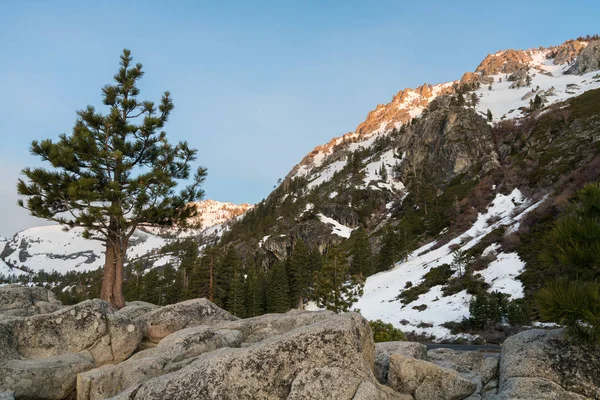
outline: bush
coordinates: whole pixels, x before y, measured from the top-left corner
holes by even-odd
[[[469,319],[472,327],[476,329],[484,329],[499,323],[506,323],[514,325],[520,325],[526,323],[528,314],[526,305],[521,299],[515,300],[510,300],[508,295],[500,292],[493,292],[489,293],[482,293],[475,296],[470,302],[469,309],[471,315]]]
[[[380,342],[401,341],[405,341],[406,337],[402,331],[396,328],[394,328],[392,324],[386,323],[380,320],[376,320],[374,321],[370,321],[370,325],[373,332],[373,338],[376,343]]]
[[[596,282],[568,281],[557,281],[540,290],[536,295],[536,303],[539,309],[540,316],[545,320],[558,323],[566,327],[567,336],[576,342],[600,345],[600,284]]]

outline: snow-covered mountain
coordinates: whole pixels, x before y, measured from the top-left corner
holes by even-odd
[[[367,278],[363,294],[354,306],[369,319],[380,319],[404,330],[444,338],[452,337],[446,323],[460,321],[469,315],[469,304],[473,296],[468,289],[447,290],[451,281],[460,278],[461,271],[455,271],[446,284],[429,287],[407,300],[401,295],[425,281],[428,272],[445,264],[450,265],[456,252],[474,254],[480,264],[472,276],[484,290],[505,293],[515,300],[526,295],[527,289],[518,277],[527,265],[506,238],[513,235],[512,241],[519,242],[521,222],[545,204],[559,204],[562,196],[570,196],[578,186],[566,182],[600,179],[588,164],[600,156],[594,125],[582,121],[600,116],[600,108],[593,109],[599,95],[583,96],[600,88],[600,39],[571,40],[555,47],[499,51],[486,57],[475,70],[452,82],[400,90],[387,105],[378,105],[354,131],[315,148],[298,163],[268,198],[247,215],[249,227],[256,218],[272,220],[251,238],[226,238],[248,258],[268,268],[274,258],[282,260],[290,255],[299,239],[323,251],[335,244],[350,254],[353,232],[361,227],[367,231],[376,258],[380,257],[388,243],[389,231],[396,235],[394,240],[412,252],[395,256],[393,266]]]
[[[66,229],[58,225],[50,225],[31,228],[21,231],[10,239],[1,238],[0,243],[0,275],[8,276],[40,271],[66,273],[70,271],[88,271],[95,270],[103,266],[104,258],[104,247],[100,241],[84,239],[81,228]],[[199,227],[182,230],[174,228],[145,228],[137,230],[131,238],[127,256],[130,262],[143,258],[157,267],[171,261],[168,256],[156,254],[165,245],[185,237],[197,237],[199,241],[204,237],[217,237],[227,230],[226,222],[241,215],[253,206],[246,204],[238,205],[210,200],[194,203],[200,213],[191,223]]]
[[[233,218],[243,214],[254,206],[253,205],[245,203],[239,205],[228,202],[220,202],[211,199],[193,203],[198,211],[198,215],[190,220],[190,225],[194,226],[200,229],[204,229],[221,224]]]
[[[309,181],[323,182],[318,170],[340,151],[354,151],[361,147],[370,147],[377,138],[399,128],[421,114],[435,98],[465,90],[476,89],[468,94],[475,94],[478,99],[474,109],[485,117],[490,109],[493,122],[522,117],[525,109],[536,95],[540,96],[546,106],[574,97],[592,89],[600,88],[600,76],[597,65],[592,67],[598,56],[600,40],[590,42],[583,40],[570,40],[559,46],[521,50],[504,50],[488,55],[473,72],[467,72],[458,80],[434,85],[424,84],[414,89],[408,88],[401,90],[395,95],[390,103],[378,105],[354,131],[333,139],[328,143],[318,146],[290,171],[288,177],[308,176]],[[331,175],[341,168],[341,164],[330,166],[326,174]],[[582,52],[586,60],[578,64],[579,56]]]

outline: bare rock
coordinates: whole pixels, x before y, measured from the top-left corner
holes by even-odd
[[[77,373],[92,369],[95,363],[89,354],[82,353],[80,354],[68,354],[40,359],[12,360],[0,364],[0,390],[14,391],[16,398],[37,399],[64,399],[75,390]]]
[[[184,328],[201,325],[213,325],[225,321],[237,320],[238,318],[225,311],[206,299],[203,298],[186,301],[162,307],[136,318],[142,325],[145,337],[151,341],[157,343],[165,337]]]
[[[380,343],[376,343],[375,348],[376,352],[375,357],[375,376],[380,383],[386,384],[388,379],[389,363],[390,356],[393,354],[400,354],[418,359],[427,360],[427,347],[422,344],[414,342],[384,342]]]
[[[532,378],[528,377],[522,377],[520,378],[511,378],[505,381],[499,394],[491,397],[494,400],[528,400],[532,399],[541,400],[583,400],[589,398],[567,391],[557,384],[548,379],[536,377]]]
[[[568,74],[582,74],[593,71],[600,70],[600,40],[596,40],[589,43],[586,48],[582,50],[573,66],[569,68],[566,72]]]
[[[388,379],[388,384],[401,393],[410,394],[417,400],[454,400],[465,399],[474,393],[477,389],[477,385],[469,380],[464,378],[456,371],[438,366],[432,363],[399,354],[392,354],[390,358],[390,363]]]
[[[0,316],[28,316],[38,314],[44,314],[53,312],[57,310],[61,307],[61,303],[56,298],[53,292],[45,288],[39,287],[28,287],[17,285],[7,285],[0,288]]]
[[[67,307],[51,314],[37,315],[25,318],[18,332],[18,351],[25,358],[37,358],[50,357],[87,350],[92,354],[96,365],[123,361],[132,354],[141,340],[141,332],[127,317],[113,313],[108,304],[100,300],[88,300],[73,306]]]
[[[576,395],[591,398],[600,398],[600,351],[572,344],[565,340],[563,329],[549,330],[533,329],[516,334],[506,339],[503,345],[499,368],[499,398],[513,398],[511,393],[519,392],[519,396],[532,396],[536,398],[577,398]],[[567,392],[569,397],[553,397],[553,391],[563,396]],[[538,397],[537,393],[547,393],[546,397]]]
[[[127,302],[125,307],[117,311],[118,313],[126,316],[131,319],[135,319],[140,317],[150,312],[160,308],[160,306],[145,302],[141,301],[136,301],[132,302]]]
[[[4,391],[0,392],[0,400],[15,400],[14,393],[13,391]]]
[[[116,399],[209,399],[213,398],[228,399],[253,398],[288,399],[402,399],[406,397],[380,385],[373,376],[374,348],[369,322],[357,314],[349,313],[334,316],[290,331],[244,348],[226,348],[203,354],[186,366],[175,372],[152,379],[117,396]]]

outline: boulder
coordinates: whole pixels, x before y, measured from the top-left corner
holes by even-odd
[[[114,313],[106,302],[97,299],[85,301],[76,305],[64,308],[51,314],[35,315],[24,319],[17,336],[19,353],[26,358],[40,358],[49,357],[88,350],[91,354],[96,365],[119,362],[128,358],[137,347],[141,339],[141,331],[125,316]]]
[[[61,303],[56,298],[53,292],[45,288],[39,287],[28,287],[17,285],[7,285],[0,288],[0,316],[28,316],[38,314],[44,314],[56,311],[61,307]]]
[[[217,398],[226,399],[252,398],[289,399],[356,399],[400,399],[407,398],[378,383],[373,375],[374,347],[369,322],[354,312],[330,317],[292,330],[286,333],[268,338],[251,346],[242,348],[224,348],[201,355],[180,370],[149,380],[118,395],[116,399],[188,399],[192,398],[201,399]]]
[[[237,320],[238,318],[217,306],[205,298],[186,301],[162,307],[138,317],[134,320],[140,323],[145,337],[152,342],[157,343],[165,337],[184,328],[201,325],[207,325],[216,324],[220,322]]]
[[[150,379],[179,369],[191,362],[199,355],[225,347],[249,346],[270,337],[279,335],[297,328],[327,319],[335,314],[328,311],[311,312],[291,311],[285,314],[269,314],[242,320],[226,321],[214,326],[202,325],[181,330],[170,335],[161,340],[154,348],[139,352],[124,362],[116,365],[105,366],[78,375],[77,391],[79,399],[101,399],[113,396],[123,390],[144,382]]]
[[[581,396],[591,398],[600,398],[600,352],[594,349],[572,344],[565,339],[563,329],[548,330],[532,329],[512,336],[506,339],[503,346],[499,368],[499,393],[498,398],[523,398],[528,395],[537,398],[551,399],[558,398],[577,398]],[[547,397],[537,397],[542,394]]]
[[[140,317],[150,312],[160,308],[160,306],[145,302],[141,301],[136,301],[132,302],[127,302],[125,307],[117,311],[118,313],[126,316],[131,319],[135,319]]]
[[[71,395],[76,388],[77,374],[108,363],[118,363],[128,358],[138,346],[142,337],[141,330],[126,316],[115,313],[106,302],[99,300],[89,300],[73,306],[63,308],[53,313],[21,317],[7,318],[0,320],[0,390],[14,391],[17,398],[63,399]]]
[[[387,382],[389,367],[389,359],[392,354],[400,354],[418,359],[427,360],[427,347],[422,344],[414,342],[384,342],[375,344],[375,365],[374,370],[375,376],[380,383],[386,384]]]
[[[454,400],[465,399],[474,393],[478,385],[463,377],[456,371],[436,365],[427,361],[417,359],[399,354],[391,354],[388,378],[388,384],[400,393],[411,394],[415,400]]]
[[[90,369],[94,367],[94,362],[90,354],[85,352],[80,354],[67,354],[40,359],[10,360],[0,364],[0,391],[5,390],[14,391],[16,398],[37,399],[64,399],[75,390],[77,374]]]
[[[568,74],[582,74],[593,71],[600,70],[600,40],[596,40],[591,42],[582,50],[573,66],[572,66],[565,72]]]

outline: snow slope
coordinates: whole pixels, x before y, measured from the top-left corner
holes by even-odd
[[[406,261],[397,263],[393,269],[368,277],[365,284],[363,296],[354,305],[368,320],[381,320],[405,331],[435,335],[437,339],[451,338],[450,331],[440,325],[448,321],[459,321],[469,316],[469,303],[472,296],[465,291],[446,297],[442,296],[442,286],[436,286],[413,302],[405,305],[396,297],[406,288],[407,281],[416,286],[423,280],[423,276],[432,268],[445,264],[451,264],[453,260],[451,246],[458,246],[463,252],[475,245],[488,233],[500,226],[510,226],[516,224],[520,218],[538,206],[541,202],[530,205],[517,188],[510,195],[497,194],[493,202],[484,214],[480,214],[471,228],[445,245],[433,250],[435,242],[430,243],[413,252]],[[515,278],[523,268],[523,263],[515,253],[498,254],[497,260],[481,273],[486,281],[492,285],[492,289],[508,294],[515,298],[522,297],[523,292],[522,284]],[[427,309],[420,311],[413,307],[426,304]],[[422,323],[432,324],[432,327],[423,327]],[[498,221],[491,224],[487,221]],[[488,252],[496,250],[492,247]]]

